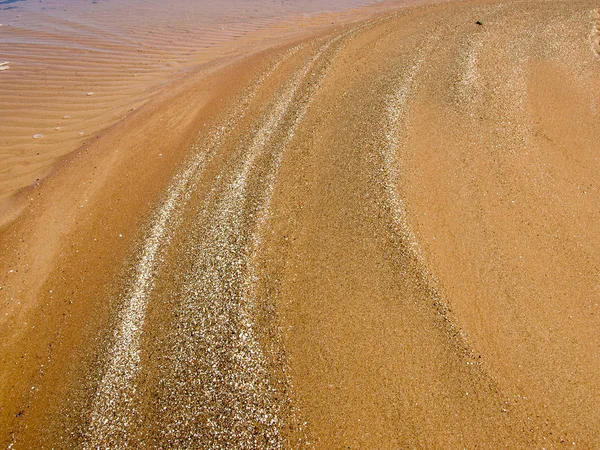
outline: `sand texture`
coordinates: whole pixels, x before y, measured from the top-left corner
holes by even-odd
[[[600,190],[600,68],[598,3],[589,0],[453,1],[349,12],[328,28],[322,18],[299,34],[175,78],[146,98],[143,106],[64,159],[49,176],[20,192],[0,231],[0,446],[12,448],[472,449],[600,448]],[[109,94],[82,85],[81,103]]]
[[[255,0],[171,0],[167,2],[156,0],[73,2],[65,0],[48,0],[40,2],[29,1],[0,3],[0,153],[0,211],[4,210],[15,193],[51,173],[55,163],[85,144],[94,140],[107,128],[131,114],[174,80],[197,70],[208,72],[223,64],[290,39],[312,33],[320,26],[355,20],[382,7],[376,4],[363,13],[360,9],[374,0],[343,0],[276,2],[262,2]]]

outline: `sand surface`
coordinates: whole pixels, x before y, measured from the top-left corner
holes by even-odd
[[[136,0],[121,2],[114,0],[88,1],[47,0],[43,2],[22,0],[0,3],[0,62],[8,62],[8,69],[1,72],[0,87],[0,211],[6,208],[15,193],[50,173],[55,163],[81,146],[97,138],[102,131],[143,105],[159,90],[191,70],[210,70],[211,66],[264,49],[291,37],[305,35],[321,25],[355,20],[362,15],[356,8],[372,4],[374,0],[280,1],[235,0],[231,1],[202,0],[146,1]]]
[[[401,7],[397,4],[306,18],[302,32],[240,52],[234,40],[222,45],[230,47],[230,57],[175,77],[170,70],[148,69],[142,106],[122,120],[90,118],[100,136],[62,160],[50,175],[16,196],[0,230],[0,446],[11,448],[490,448],[600,448],[600,233],[600,160],[600,9],[592,0],[455,1]],[[107,111],[118,111],[119,100],[130,110],[134,81],[106,89]],[[178,37],[172,46],[157,45],[163,57],[178,61],[177,47],[196,48],[195,40]],[[9,150],[21,153],[34,174],[32,151],[15,131]],[[102,103],[81,84],[82,97],[64,96],[85,111],[87,99]],[[34,119],[22,116],[22,125],[31,136]],[[45,167],[62,155],[57,144]],[[255,30],[268,36],[270,23]],[[80,145],[74,137],[63,145]]]

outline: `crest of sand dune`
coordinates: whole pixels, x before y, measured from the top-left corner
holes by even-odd
[[[119,122],[90,119],[90,130],[114,124],[39,183],[21,192],[19,212],[0,228],[0,443],[15,448],[598,448],[600,423],[600,328],[599,142],[600,71],[598,5],[590,0],[475,1],[465,0],[398,8],[391,6],[307,18],[297,35],[277,16],[310,12],[311,4],[269,4],[269,11],[246,9],[238,17],[252,17],[261,24],[242,39],[230,37],[194,54],[198,36],[180,25],[194,10],[159,4],[152,13],[131,2],[132,21],[122,7],[112,30],[128,30],[115,45],[125,52],[124,36],[155,49],[122,70],[156,59],[142,81],[80,87],[81,112],[88,101],[114,112],[131,106],[131,93],[145,85],[138,110]],[[203,71],[185,71],[221,50],[229,57]],[[137,34],[132,25],[150,15],[158,31]],[[27,129],[28,146],[46,141],[50,131]],[[19,70],[16,55],[0,55],[11,64],[1,77]],[[286,42],[273,42],[275,29],[287,29]],[[98,81],[106,66],[85,78]],[[89,19],[79,10],[78,28]],[[31,147],[23,147],[23,161],[31,156]]]

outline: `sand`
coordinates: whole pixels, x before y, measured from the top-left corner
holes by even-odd
[[[129,115],[170,83],[194,70],[209,70],[215,63],[246,56],[288,39],[313,33],[320,26],[354,20],[368,13],[356,8],[375,3],[371,0],[331,0],[324,2],[258,2],[254,0],[239,0],[226,2],[179,0],[172,2],[146,1],[75,3],[62,0],[23,2],[0,5],[2,25],[0,29],[0,61],[11,63],[0,67],[3,71],[0,89],[0,210],[6,210],[14,194],[49,174],[57,161],[99,136],[103,130]],[[370,11],[382,6],[371,6]]]
[[[391,448],[597,448],[600,444],[599,288],[598,180],[600,69],[597,4],[587,0],[510,2],[465,0],[402,7],[389,5],[308,19],[302,33],[179,75],[152,75],[171,82],[144,99],[143,105],[57,164],[50,175],[15,196],[0,232],[0,443],[17,448]],[[102,91],[93,87],[82,89],[84,99],[96,101]],[[328,28],[323,17],[341,19]]]

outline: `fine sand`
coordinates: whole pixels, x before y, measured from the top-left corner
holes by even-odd
[[[242,38],[229,37],[205,52],[228,51],[223,59],[196,49],[202,37],[144,31],[137,38],[124,13],[113,27],[149,46],[139,57],[119,39],[120,61],[107,35],[93,36],[95,50],[105,45],[106,58],[85,54],[89,30],[67,52],[82,51],[80,79],[57,62],[48,88],[31,78],[30,94],[19,103],[2,83],[0,95],[14,109],[2,115],[2,187],[6,201],[0,240],[0,446],[11,448],[428,448],[600,448],[600,426],[600,190],[600,30],[598,3],[590,0],[454,1],[410,5],[391,4],[306,17],[299,32],[291,25],[301,11],[257,13],[257,27]],[[57,115],[69,115],[95,139],[80,137],[74,128],[50,142]],[[0,73],[0,80],[17,84],[15,57],[0,55],[11,67]],[[32,58],[47,58],[27,39]],[[49,153],[33,158],[42,142]],[[44,94],[52,111],[43,114]],[[148,69],[133,76],[143,63]]]
[[[175,79],[186,75],[191,70],[214,70],[214,65],[252,54],[293,37],[306,36],[324,25],[341,24],[358,19],[385,6],[376,4],[365,10],[357,9],[340,12],[344,8],[364,6],[375,0],[342,0],[278,2],[264,2],[253,0],[215,1],[172,0],[168,2],[153,0],[74,2],[63,0],[47,0],[43,2],[0,3],[0,64],[5,62],[0,79],[0,214],[10,205],[12,196],[22,188],[33,184],[51,172],[56,162],[97,137],[104,129],[132,113]]]

